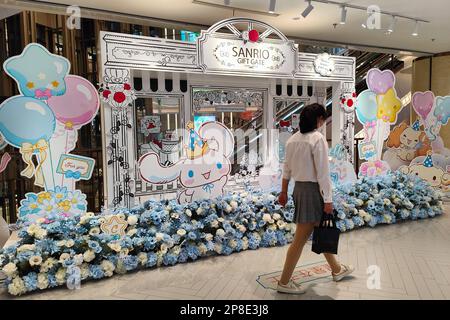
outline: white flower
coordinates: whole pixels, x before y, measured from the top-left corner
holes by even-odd
[[[60,256],[59,261],[62,265],[64,261],[70,259],[70,254],[68,253],[62,253]]]
[[[142,252],[138,254],[138,257],[137,255],[139,262],[140,260],[141,265],[145,265],[147,263],[148,257],[147,259],[147,254],[144,252]]]
[[[282,230],[286,227],[286,223],[284,221],[280,220],[278,220],[277,223],[278,228],[281,230]]]
[[[237,246],[237,241],[234,239],[233,239],[229,241],[229,246],[233,249],[235,249]]]
[[[241,192],[241,197],[244,198],[248,196],[248,193],[247,192],[243,192],[242,194]]]
[[[37,255],[33,256],[29,259],[29,262],[30,266],[37,266],[41,264],[42,262],[42,257],[40,256],[35,256]]]
[[[108,247],[112,249],[112,250],[116,252],[120,252],[121,251],[121,247],[119,243],[117,242],[113,242],[115,243],[108,243]]]
[[[267,198],[270,202],[271,201],[275,200],[276,197],[274,195],[270,194],[267,196]]]
[[[171,218],[176,219],[180,218],[179,217],[179,214],[175,212],[174,211],[171,215]]]
[[[75,264],[75,265],[79,266],[83,263],[84,259],[84,258],[83,254],[79,254],[75,255],[73,259]]]
[[[202,243],[201,242],[198,246],[198,249],[201,255],[205,255],[207,252],[208,251],[206,245]]]
[[[83,257],[84,261],[89,263],[90,262],[95,259],[95,252],[91,250],[88,250],[84,252]]]
[[[124,257],[128,255],[129,254],[129,250],[126,248],[122,248],[119,254],[119,256]]]
[[[132,215],[128,216],[128,217],[127,221],[129,225],[135,225],[138,221],[138,217],[135,215]]]
[[[179,255],[181,250],[180,246],[174,246],[171,251],[173,254],[178,255]]]
[[[81,279],[84,280],[88,278],[90,274],[89,267],[90,266],[86,263],[83,263],[80,268],[81,274]]]
[[[236,209],[238,207],[238,203],[235,201],[233,199],[230,203],[231,207],[234,209]]]
[[[242,246],[243,250],[247,250],[248,248],[248,239],[247,237],[243,237],[242,240]]]
[[[180,236],[184,236],[186,234],[186,230],[182,229],[178,229],[177,232],[178,235]]]
[[[241,233],[245,233],[246,229],[247,230],[245,226],[244,225],[240,225],[239,228],[238,228]]]
[[[31,236],[34,236],[35,232],[38,230],[39,226],[35,224],[30,225],[27,229],[27,233]]]
[[[120,213],[116,215],[120,220],[125,220],[125,214],[121,213]]]
[[[67,240],[65,245],[66,245],[67,248],[69,248],[73,247],[75,243],[73,239],[68,239],[70,240]]]
[[[57,261],[57,260],[51,257],[50,257],[44,261],[41,265],[40,270],[41,273],[45,273],[49,271],[54,265]]]
[[[168,246],[167,245],[163,243],[164,244],[161,244],[160,248],[160,252],[164,253],[165,254],[166,254],[168,250]]]
[[[59,268],[55,275],[55,276],[57,283],[61,285],[65,283],[66,272],[65,268]]]
[[[277,213],[276,212],[273,216],[274,221],[275,220],[277,220],[281,219],[281,215]]]
[[[105,274],[105,276],[110,277],[113,275],[113,270],[114,272],[115,268],[114,264],[107,260],[103,260],[100,265]]]
[[[196,210],[196,212],[199,216],[200,215],[202,214],[204,210],[200,207]]]
[[[218,228],[219,224],[220,223],[216,220],[213,220],[211,223],[211,227],[216,228]]]
[[[87,217],[92,218],[96,215],[92,212],[87,212],[86,215]]]
[[[36,250],[35,249],[35,245],[33,244],[25,244],[17,248],[17,252],[30,251]]]
[[[220,228],[220,229],[217,230],[216,233],[217,236],[222,237],[226,235],[224,234],[226,234],[224,230]]]
[[[271,220],[272,220],[271,215],[266,213],[267,214],[262,215],[264,216],[262,217],[263,221],[268,222]]]
[[[276,224],[272,224],[268,226],[268,229],[270,229],[274,231],[277,229],[277,225]]]
[[[89,234],[90,235],[92,236],[100,234],[100,228],[96,227],[94,227],[90,229]]]
[[[26,292],[26,289],[24,281],[19,277],[15,277],[12,282],[8,286],[8,290],[10,294],[15,295],[20,295]]]
[[[17,268],[15,264],[11,262],[10,262],[4,266],[2,270],[4,272],[7,277],[12,277],[16,274],[17,270]]]
[[[207,241],[211,241],[213,239],[213,235],[211,233],[207,233],[205,236],[205,240]]]
[[[155,237],[157,241],[161,241],[163,239],[164,235],[163,233],[156,233]]]
[[[222,252],[222,245],[220,243],[216,243],[214,246],[214,251],[219,254],[223,253]]]
[[[226,212],[229,213],[232,211],[232,207],[229,205],[227,205],[225,209]]]
[[[38,239],[42,239],[47,235],[47,231],[41,228],[39,228],[35,233],[35,238]]]
[[[48,277],[47,273],[39,273],[37,279],[37,284],[38,288],[42,290],[47,288],[49,283],[48,281]]]
[[[192,214],[191,210],[187,209],[186,208],[185,214],[189,217],[193,216],[192,215]]]
[[[127,235],[131,237],[137,233],[137,229],[135,228],[131,229],[127,232]]]
[[[221,217],[217,219],[219,222],[223,223],[225,219]]]

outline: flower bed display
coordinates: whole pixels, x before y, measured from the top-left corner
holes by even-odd
[[[97,215],[89,213],[71,218],[54,214],[22,228],[19,232],[20,239],[16,244],[0,250],[0,268],[7,277],[5,284],[10,294],[19,295],[36,290],[50,288],[66,284],[70,287],[76,287],[80,281],[110,277],[115,273],[122,274],[136,269],[172,265],[211,255],[226,255],[243,250],[287,244],[292,241],[296,225],[292,223],[294,210],[291,198],[284,209],[276,201],[276,195],[252,192],[230,194],[214,200],[197,201],[186,205],[180,205],[173,201],[149,201],[142,206],[130,210],[122,209]],[[335,206],[337,211],[338,225],[342,231],[365,225],[374,226],[380,223],[394,223],[399,220],[431,217],[442,213],[440,195],[426,183],[400,173],[396,173],[380,178],[366,178],[349,187],[342,187],[335,191]],[[124,235],[105,233],[104,225],[113,215],[122,223]]]

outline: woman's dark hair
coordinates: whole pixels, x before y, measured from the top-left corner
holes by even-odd
[[[318,119],[323,118],[324,121],[327,117],[327,113],[325,108],[322,104],[314,103],[304,107],[300,114],[300,120],[299,124],[300,132],[304,134],[312,131],[317,129],[317,123]]]

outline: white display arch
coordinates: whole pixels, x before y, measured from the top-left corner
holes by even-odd
[[[132,82],[135,77],[142,78],[142,89],[136,92],[136,96],[169,96],[179,98],[182,103],[180,128],[184,126],[188,120],[192,119],[192,100],[190,87],[212,87],[254,88],[266,93],[264,102],[265,128],[273,128],[273,107],[274,99],[298,99],[307,102],[325,102],[327,88],[332,88],[332,146],[342,142],[347,151],[347,160],[354,162],[353,146],[354,140],[354,113],[344,113],[339,106],[340,96],[355,91],[355,57],[324,55],[298,52],[297,46],[277,29],[263,22],[246,18],[231,18],[216,23],[207,30],[203,30],[196,43],[165,39],[108,32],[100,32],[101,62],[102,81],[107,85],[111,85]],[[103,167],[105,206],[131,206],[143,201],[148,193],[145,184],[138,180],[136,164],[138,159],[135,144],[135,128],[133,107],[123,111],[113,111],[109,105],[103,102],[101,110],[103,134]],[[259,61],[243,63],[236,60],[230,52],[238,51],[244,44],[254,52],[259,51]],[[159,191],[159,198],[174,198],[174,190],[170,186]],[[259,34],[258,42],[247,41],[247,32],[258,28]],[[157,91],[151,90],[150,79],[157,79],[158,87]],[[188,90],[184,93],[180,87],[180,80],[186,81]],[[167,90],[165,85],[167,78],[172,81],[171,91]],[[313,95],[308,95],[307,86],[313,86]],[[297,86],[303,86],[302,95],[297,94]],[[281,96],[276,91],[276,85],[281,85]],[[112,141],[115,148],[112,158],[110,147]],[[292,86],[292,94],[288,95],[288,86]],[[121,121],[120,129],[117,133],[117,121]],[[211,57],[211,53],[216,54],[215,58]],[[226,29],[227,33],[219,31]]]

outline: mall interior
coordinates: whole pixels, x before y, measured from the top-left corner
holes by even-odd
[[[108,0],[0,0],[0,170],[0,300],[173,300],[450,300],[450,39],[450,16],[446,0],[310,0]],[[316,102],[326,107],[325,125],[317,129],[329,145],[329,180],[332,185],[335,229],[339,230],[338,260],[355,268],[353,274],[335,283],[325,257],[312,251],[312,235],[306,243],[291,278],[307,289],[303,295],[286,295],[277,291],[289,245],[295,238],[296,203],[291,196],[295,182],[290,180],[287,205],[279,204],[287,139],[298,132],[301,110]]]

